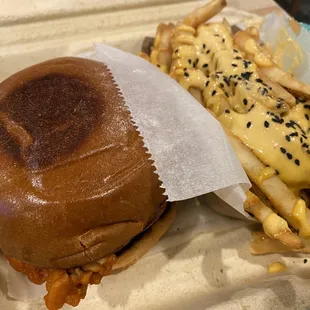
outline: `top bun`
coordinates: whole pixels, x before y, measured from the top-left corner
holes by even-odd
[[[0,249],[7,255],[38,267],[57,268],[70,268],[98,260],[108,254],[116,252],[125,246],[133,238],[157,220],[164,210],[165,197],[160,183],[138,132],[132,123],[130,114],[127,109],[110,72],[104,64],[80,58],[59,58],[30,67],[15,74],[0,84]]]

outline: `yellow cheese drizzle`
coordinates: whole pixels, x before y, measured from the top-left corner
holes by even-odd
[[[222,24],[209,24],[200,26],[195,33],[195,29],[182,25],[178,26],[172,40],[173,53],[172,58],[171,74],[185,89],[196,88],[202,91],[205,105],[217,116],[219,120],[247,145],[264,164],[272,167],[263,173],[261,180],[271,176],[272,169],[296,194],[302,189],[310,188],[310,163],[309,132],[310,104],[302,99],[297,101],[296,106],[290,109],[282,98],[278,98],[274,92],[260,79],[256,65],[251,61],[244,59],[244,54],[234,47],[230,29]],[[262,64],[268,65],[268,61],[262,53],[256,53]],[[252,50],[254,45],[249,40],[245,48]]]
[[[274,169],[270,167],[267,167],[263,168],[260,172],[260,174],[258,178],[258,182],[261,183],[265,180],[273,176],[274,175],[276,175],[276,173],[275,169]]]
[[[286,267],[283,263],[279,262],[273,262],[275,263],[271,263],[268,267],[268,272],[271,273],[276,273],[285,272],[287,268]]]
[[[298,199],[293,209],[291,216],[292,220],[296,225],[299,229],[299,236],[302,237],[309,237],[310,235],[310,227],[307,216],[306,211],[306,205],[304,200],[300,199]]]

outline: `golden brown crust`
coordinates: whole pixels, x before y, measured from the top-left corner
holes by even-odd
[[[0,84],[0,129],[1,133],[0,154],[0,167],[2,183],[0,187],[0,248],[7,255],[39,267],[54,268],[69,268],[89,263],[117,251],[157,219],[165,209],[163,191],[157,176],[146,152],[141,138],[132,123],[128,112],[110,73],[104,64],[80,58],[61,58],[45,62],[21,71]]]

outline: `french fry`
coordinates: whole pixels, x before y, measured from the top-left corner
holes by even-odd
[[[249,27],[245,29],[245,33],[246,31],[255,41],[259,41],[260,37],[259,36],[259,30],[255,27]]]
[[[278,84],[299,94],[303,94],[310,97],[310,85],[307,85],[302,82],[297,80],[295,77],[279,68],[272,60],[269,55],[262,50],[257,42],[252,38],[250,34],[245,31],[238,31],[234,36],[234,42],[242,51],[246,53],[247,57],[252,60],[260,67],[260,71],[264,73],[269,79]]]
[[[217,14],[227,5],[226,0],[213,0],[205,6],[201,8],[196,9],[196,10],[186,16],[184,20],[184,24],[192,27],[195,28],[209,20],[214,16]]]
[[[203,98],[201,90],[200,90],[196,88],[190,88],[189,91],[194,98],[202,105],[204,105]]]
[[[145,53],[143,52],[141,52],[137,55],[140,57],[146,60],[146,61],[150,61],[150,57]]]
[[[277,83],[269,79],[269,77],[261,70],[259,70],[259,74],[262,79],[267,85],[273,89],[273,91],[278,97],[283,99],[285,103],[286,103],[291,107],[295,106],[296,102],[296,101],[295,97]]]
[[[258,103],[265,108],[257,111],[263,115],[272,115],[274,119],[266,118],[269,122],[274,121],[285,122],[285,115],[289,114],[291,109],[297,108],[294,94],[310,96],[310,86],[300,82],[296,78],[282,70],[272,61],[272,57],[267,48],[261,44],[257,28],[251,27],[242,32],[236,28],[236,34],[232,37],[234,30],[224,18],[223,24],[203,24],[226,6],[226,1],[213,0],[206,6],[196,10],[184,18],[184,22],[173,27],[173,30],[167,30],[167,25],[161,26],[158,29],[153,51],[150,58],[151,62],[157,65],[170,66],[166,72],[191,94],[225,125],[232,126],[231,121],[243,119],[235,116],[247,114]],[[256,254],[271,252],[285,252],[291,250],[305,252],[310,251],[301,238],[310,236],[310,212],[306,207],[309,203],[309,190],[294,192],[284,183],[278,175],[278,171],[264,164],[259,158],[259,152],[254,152],[243,141],[232,133],[229,129],[224,128],[235,152],[253,185],[251,191],[247,193],[247,199],[244,206],[245,210],[253,214],[258,221],[262,223],[265,233],[260,234],[260,241],[251,244],[251,251]],[[302,138],[306,139],[305,128],[300,127]],[[281,125],[288,128],[292,125],[286,123]],[[269,128],[269,123],[265,121],[265,127]],[[247,122],[245,126],[251,126],[251,122]],[[267,177],[262,177],[268,169]],[[294,161],[299,167],[299,161]],[[279,175],[283,178],[282,171]],[[227,112],[228,117],[224,117]]]
[[[251,253],[255,255],[261,255],[277,253],[295,252],[302,253],[310,254],[310,249],[309,245],[307,245],[303,247],[298,249],[290,248],[291,247],[285,245],[278,240],[269,238],[265,233],[261,232],[254,232],[252,235],[252,240],[250,243],[249,248]]]
[[[247,195],[247,199],[244,205],[244,209],[248,212],[254,215],[254,216],[263,226],[265,233],[272,239],[278,240],[285,245],[292,249],[299,249],[303,247],[303,243],[301,239],[293,233],[288,226],[287,222],[279,216],[268,207],[262,203],[260,199],[255,195],[249,191],[245,194]],[[272,225],[269,223],[272,222]]]
[[[256,184],[271,203],[272,205],[279,213],[290,225],[296,229],[300,229],[293,220],[291,215],[298,199],[288,187],[281,181],[279,177],[275,175],[267,179],[260,183],[260,174],[262,169],[267,168],[242,142],[229,131],[225,129],[227,135],[235,151],[237,156],[250,179]],[[307,208],[306,212],[309,219],[310,217],[310,211]]]
[[[160,69],[166,73],[169,73],[170,67],[171,66],[172,54],[171,37],[173,33],[175,25],[173,24],[160,24],[157,29],[156,38],[155,37],[154,47],[151,53],[150,58],[151,63],[158,66]]]

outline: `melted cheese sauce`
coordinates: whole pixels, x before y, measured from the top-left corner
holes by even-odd
[[[276,170],[270,167],[266,167],[262,169],[259,176],[258,181],[260,183],[261,183],[265,180],[273,176],[274,175],[276,175]]]
[[[275,213],[271,213],[264,219],[262,223],[264,230],[267,235],[273,239],[277,239],[277,236],[286,232],[287,231],[289,231],[288,223],[276,214]]]
[[[310,226],[308,222],[306,211],[306,205],[304,200],[300,199],[298,199],[294,207],[293,211],[291,215],[292,220],[298,225],[295,226],[299,227],[299,236],[302,237],[309,237],[310,235]]]
[[[219,120],[247,145],[264,164],[270,166],[270,172],[261,178],[271,177],[271,168],[295,193],[310,186],[310,162],[309,133],[310,103],[299,101],[291,110],[282,98],[278,98],[272,90],[259,77],[256,65],[252,62],[244,58],[244,54],[234,47],[230,29],[223,24],[209,24],[200,26],[194,36],[195,30],[187,26],[178,26],[172,41],[173,52],[172,59],[171,75],[186,89],[193,87],[201,90],[203,95],[205,105],[217,116]],[[270,65],[263,54],[256,53],[254,45],[249,41],[246,48],[257,56],[261,64],[265,66]]]
[[[285,272],[287,268],[286,267],[283,263],[279,262],[273,262],[275,263],[271,263],[268,267],[268,272],[270,273],[274,273]]]

